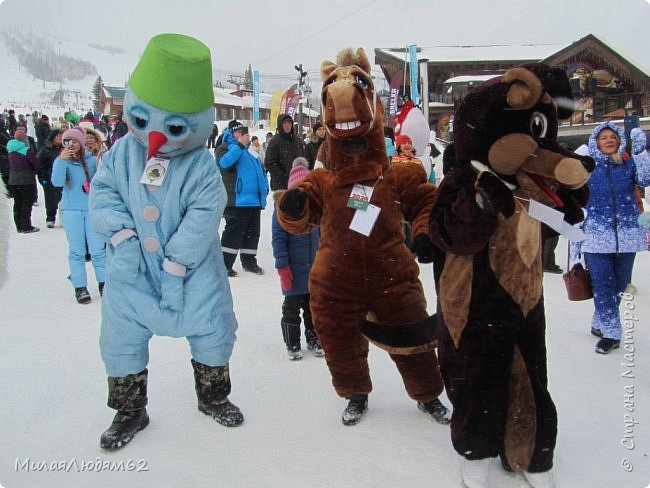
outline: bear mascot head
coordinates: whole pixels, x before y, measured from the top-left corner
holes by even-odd
[[[594,161],[589,156],[580,156],[560,146],[557,140],[559,120],[569,118],[573,111],[573,100],[568,79],[563,70],[538,63],[529,63],[511,69],[501,76],[492,79],[478,87],[467,95],[456,112],[454,122],[454,143],[446,148],[455,159],[446,165],[471,164],[478,173],[487,170],[493,173],[512,190],[519,189],[536,201],[557,209],[565,214],[565,220],[572,224],[581,221],[583,217],[581,208],[588,200],[588,189],[585,184],[594,168]]]

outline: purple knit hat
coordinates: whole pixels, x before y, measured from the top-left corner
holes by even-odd
[[[79,143],[82,148],[85,147],[85,132],[83,128],[79,127],[74,127],[67,130],[63,133],[62,137],[62,141],[69,140],[75,140]]]

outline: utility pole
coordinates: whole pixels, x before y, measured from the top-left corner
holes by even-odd
[[[298,92],[300,96],[299,104],[298,121],[298,136],[301,137],[302,135],[302,114],[303,116],[302,107],[302,97],[305,92],[304,88],[305,86],[305,79],[307,72],[303,71],[302,64],[294,66],[298,74]]]

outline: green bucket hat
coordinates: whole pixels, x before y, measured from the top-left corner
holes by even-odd
[[[160,109],[182,113],[194,113],[203,111],[212,106],[214,102],[214,95],[212,85],[212,71],[210,49],[198,39],[180,34],[166,33],[153,37],[146,46],[143,54],[129,80],[129,87],[138,97]]]

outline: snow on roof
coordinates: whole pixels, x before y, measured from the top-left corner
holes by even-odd
[[[538,61],[546,58],[566,47],[567,44],[506,44],[502,45],[456,45],[424,47],[419,47],[418,59],[426,59],[430,62],[493,61]],[[378,51],[401,60],[405,59],[405,48],[379,48]]]
[[[105,93],[107,97],[122,99],[125,97],[126,88],[122,87],[118,87],[108,86],[104,85],[103,88]]]
[[[219,88],[214,88],[215,102],[217,104],[237,107],[242,108],[253,108],[253,95],[248,95],[241,97],[234,95],[229,89]],[[270,109],[271,106],[272,94],[264,93],[260,93],[259,108]],[[303,102],[303,114],[312,118],[320,116],[320,112],[306,107]]]
[[[495,77],[502,76],[498,74],[491,74],[487,75],[472,75],[456,76],[448,79],[443,82],[447,84],[456,83],[467,83],[471,82],[480,83],[484,82]]]
[[[221,105],[228,105],[243,108],[253,108],[253,97],[249,95],[242,97],[232,94],[231,90],[222,88],[217,88],[213,88],[215,99],[215,103]],[[272,94],[260,93],[259,100],[259,108],[270,109]]]
[[[437,102],[429,102],[429,107],[432,108],[447,108],[454,107],[454,105],[449,103]]]

